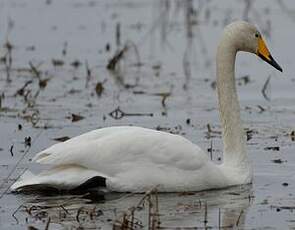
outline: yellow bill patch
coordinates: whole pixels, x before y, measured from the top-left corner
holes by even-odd
[[[266,59],[270,61],[270,53],[267,47],[265,42],[264,41],[262,37],[261,36],[258,40],[258,46],[257,55],[262,56]]]

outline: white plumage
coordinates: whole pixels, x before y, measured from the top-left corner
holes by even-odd
[[[223,129],[224,155],[224,162],[219,165],[212,162],[208,157],[198,146],[181,136],[139,127],[123,126],[98,129],[73,138],[63,143],[56,144],[44,150],[36,155],[32,161],[52,167],[37,175],[26,172],[10,189],[15,190],[45,186],[69,190],[77,187],[95,177],[104,178],[106,187],[109,191],[126,192],[143,192],[152,187],[157,186],[159,191],[164,192],[197,191],[248,183],[252,181],[252,169],[247,157],[245,146],[244,133],[240,122],[239,105],[237,97],[234,76],[234,64],[236,54],[240,49],[260,55],[271,55],[259,52],[261,48],[263,52],[269,51],[264,47],[260,47],[261,37],[256,36],[258,32],[255,27],[245,22],[235,22],[226,27],[217,51],[217,85],[219,100],[221,122]],[[266,61],[278,68],[271,60]]]
[[[143,192],[150,187],[158,185],[161,191],[193,191],[216,187],[216,182],[221,181],[220,178],[224,177],[219,169],[209,160],[207,156],[200,148],[181,136],[139,127],[120,126],[116,127],[104,128],[92,131],[71,139],[63,143],[58,143],[39,153],[34,157],[33,161],[42,164],[47,164],[53,166],[53,169],[46,171],[38,176],[30,175],[25,175],[25,179],[15,183],[11,189],[38,184],[51,185],[54,187],[62,189],[72,189],[76,187],[94,176],[101,176],[106,178],[107,188],[112,191],[117,191],[124,192],[128,191],[137,192]],[[209,176],[215,174],[211,181]],[[205,174],[210,171],[210,175]],[[222,187],[223,183],[219,185]]]

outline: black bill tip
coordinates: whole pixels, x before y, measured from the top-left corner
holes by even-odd
[[[281,72],[283,72],[283,70],[278,63],[274,60],[272,56],[270,54],[266,59],[266,57],[259,53],[258,56],[266,62],[268,63]]]

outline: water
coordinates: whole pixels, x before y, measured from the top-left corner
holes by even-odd
[[[216,91],[212,87],[215,80],[215,52],[223,26],[235,19],[246,19],[258,25],[264,35],[273,56],[284,70],[283,75],[250,54],[239,54],[236,65],[236,77],[240,79],[238,85],[244,127],[252,130],[252,138],[247,143],[249,156],[254,166],[254,180],[253,185],[193,194],[159,194],[160,223],[163,227],[213,227],[237,225],[242,229],[286,229],[295,227],[292,210],[295,205],[293,195],[295,181],[293,170],[295,161],[294,152],[294,142],[289,134],[295,129],[294,124],[295,104],[293,98],[295,85],[292,44],[295,34],[293,30],[295,17],[292,1],[186,1],[80,1],[1,1],[0,2],[0,56],[4,56],[7,51],[6,42],[12,44],[12,66],[1,63],[0,82],[1,103],[0,120],[0,147],[1,191],[3,195],[0,201],[0,221],[4,229],[23,229],[29,225],[43,229],[49,216],[51,229],[99,228],[108,229],[123,210],[136,204],[143,195],[112,194],[102,200],[89,202],[88,198],[77,196],[49,196],[12,194],[5,190],[26,168],[39,169],[29,161],[34,154],[56,142],[54,138],[71,137],[96,128],[114,125],[138,125],[150,128],[163,128],[181,134],[206,150],[213,144],[213,157],[216,161],[222,154],[222,144],[219,134],[208,139],[207,123],[215,130],[220,131],[217,107]],[[125,45],[128,49],[114,72],[106,69],[107,64],[117,51],[122,50]],[[115,119],[108,115],[119,107],[126,114],[142,114],[142,116],[124,116],[120,119]],[[272,77],[265,93],[271,99],[266,101],[261,91],[268,76]],[[138,213],[140,219],[145,222],[147,212],[143,210]],[[79,115],[84,118],[73,123],[71,114]],[[207,225],[204,226],[205,203],[207,203]],[[81,64],[77,69],[71,65],[76,59]],[[24,140],[31,136],[31,146],[25,145]],[[278,147],[280,151],[268,150],[268,147]],[[250,82],[242,80],[248,74]],[[78,210],[80,214],[79,224],[76,217]],[[38,73],[32,72],[32,68],[36,68]],[[88,215],[95,208],[93,216]]]

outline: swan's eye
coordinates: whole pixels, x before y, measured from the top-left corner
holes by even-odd
[[[259,33],[255,33],[255,37],[258,38],[259,37]]]

